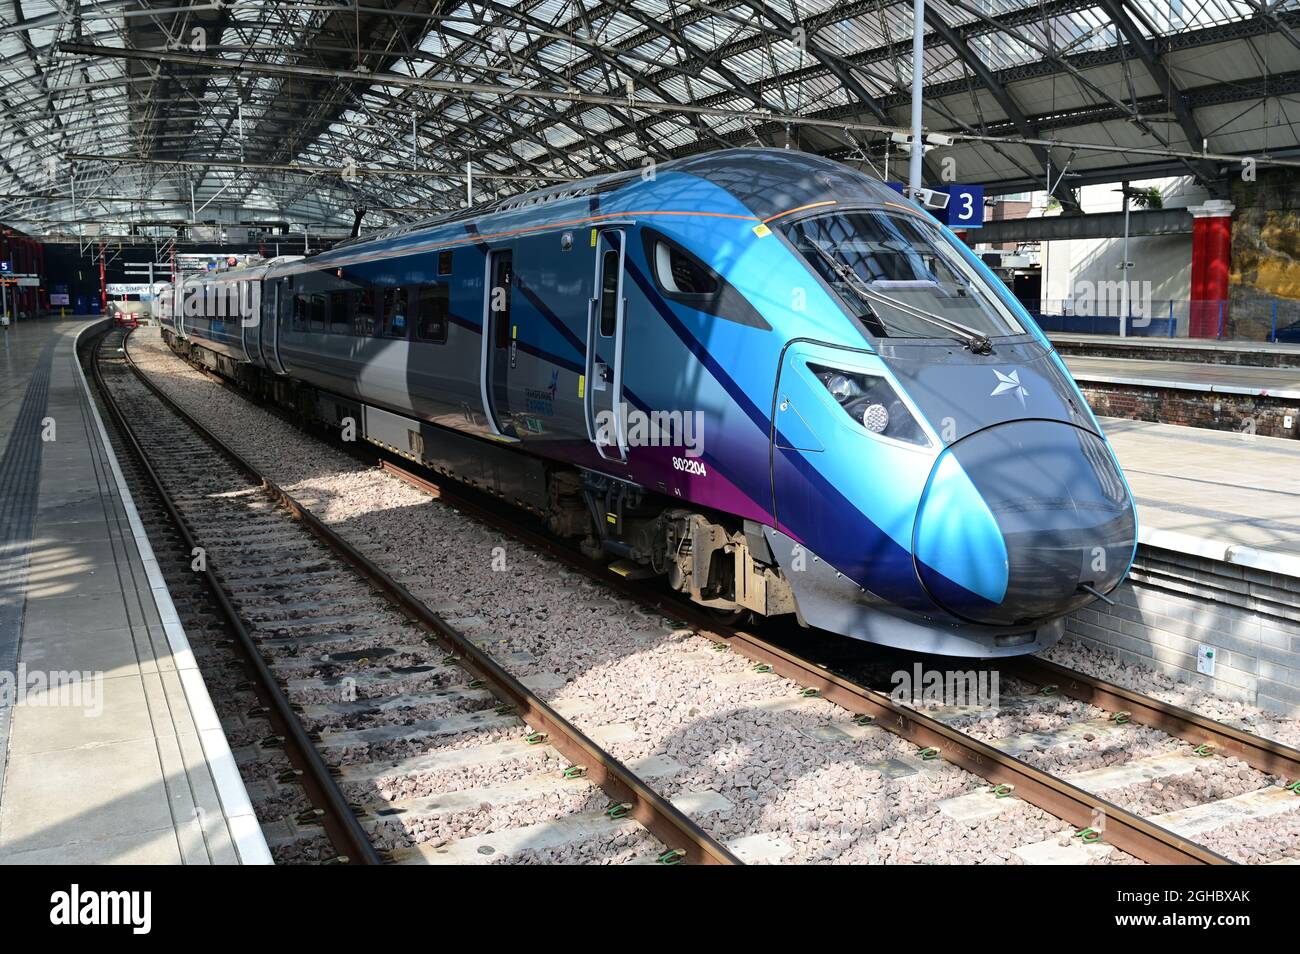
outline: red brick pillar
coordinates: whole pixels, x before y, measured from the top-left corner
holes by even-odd
[[[1226,200],[1209,200],[1203,205],[1188,208],[1193,216],[1193,235],[1189,337],[1211,338],[1218,337],[1226,324],[1231,242],[1231,216],[1235,206]]]

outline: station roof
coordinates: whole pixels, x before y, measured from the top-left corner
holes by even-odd
[[[0,16],[0,222],[37,233],[202,222],[346,228],[363,207],[367,229],[456,208],[466,197],[465,167],[472,163],[475,201],[727,146],[791,145],[901,179],[906,157],[889,133],[909,122],[913,4],[896,0],[365,0],[354,2],[119,0],[14,0]],[[943,136],[926,157],[928,182],[944,173],[1006,193],[1053,187],[1063,203],[1079,183],[1172,174],[1194,175],[1219,195],[1242,157],[1300,166],[1294,97],[1300,84],[1300,0],[927,0],[924,126]]]

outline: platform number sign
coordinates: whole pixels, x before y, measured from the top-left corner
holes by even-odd
[[[12,270],[11,261],[7,260],[0,260],[0,274],[9,274]]]
[[[980,228],[984,223],[984,188],[978,185],[950,185],[941,190],[949,194],[950,200],[941,217],[945,224],[954,229]]]

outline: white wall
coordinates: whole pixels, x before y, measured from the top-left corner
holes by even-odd
[[[1045,242],[1041,243],[1042,295],[1045,303],[1079,299],[1079,284],[1122,281],[1123,238],[1106,238]],[[1150,298],[1157,303],[1168,299],[1185,300],[1190,297],[1191,256],[1191,234],[1169,236],[1144,236],[1129,238],[1130,281],[1150,282]],[[1136,188],[1158,187],[1164,197],[1164,207],[1171,208],[1202,204],[1210,196],[1190,178],[1163,179],[1132,181],[1129,185]],[[1084,212],[1122,211],[1122,196],[1117,190],[1120,183],[1084,186],[1079,193]],[[1045,201],[1046,193],[1037,193],[1034,198],[1039,202]]]

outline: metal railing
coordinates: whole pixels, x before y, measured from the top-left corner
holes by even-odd
[[[1082,307],[1075,301],[1047,299],[1023,303],[1044,331],[1080,334],[1277,342],[1300,344],[1300,301],[1274,298],[1262,298],[1246,301],[1156,300],[1132,305],[1125,315],[1122,306],[1100,307]]]

